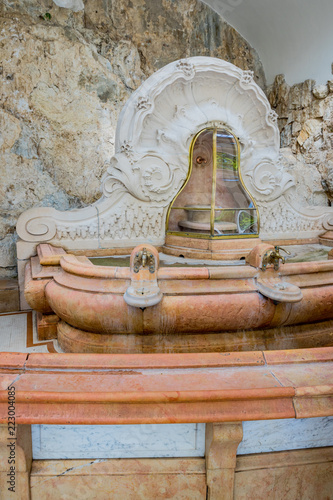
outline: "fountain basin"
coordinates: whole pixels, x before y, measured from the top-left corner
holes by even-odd
[[[61,257],[53,278],[46,281],[32,279],[31,266],[27,266],[26,297],[39,312],[56,314],[61,320],[58,326],[58,341],[65,352],[192,352],[224,350],[249,350],[261,348],[292,348],[331,344],[330,322],[333,318],[333,261],[285,263],[277,272],[272,267],[264,271],[258,267],[243,265],[188,267],[161,267],[156,270],[156,279],[161,298],[159,303],[146,307],[134,306],[127,304],[123,297],[133,281],[133,271],[130,267],[96,266],[87,258],[68,254]],[[141,269],[135,277],[140,286],[145,287],[149,279],[149,271]],[[146,273],[140,285],[142,271]]]

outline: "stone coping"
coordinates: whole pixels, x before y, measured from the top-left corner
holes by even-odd
[[[212,267],[205,265],[200,268],[188,267],[168,268],[162,267],[158,269],[157,274],[158,279],[169,280],[180,280],[193,279],[197,280],[220,279],[226,279],[231,278],[235,279],[254,278],[258,273],[258,269],[250,266],[244,266]],[[130,279],[130,267],[101,266],[97,266],[93,264],[86,258],[78,257],[74,255],[68,254],[60,257],[60,265],[62,269],[68,273],[82,277],[112,279]],[[286,263],[279,269],[279,275],[284,276],[333,272],[333,260],[327,260],[329,261]]]
[[[126,424],[159,423],[224,422],[284,418],[303,418],[333,415],[333,347],[282,351],[182,354],[50,354],[0,353],[0,423],[6,423],[8,402],[7,386],[15,385],[16,423],[33,424]]]

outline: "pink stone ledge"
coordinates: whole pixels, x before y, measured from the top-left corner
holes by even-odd
[[[7,423],[8,387],[13,385],[15,389],[15,414],[17,424],[129,424],[154,423],[220,422],[286,418],[303,418],[333,415],[333,347],[308,349],[234,353],[162,354],[46,354],[0,353],[0,423]]]

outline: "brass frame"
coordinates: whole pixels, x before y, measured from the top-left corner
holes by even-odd
[[[260,214],[256,203],[252,196],[246,187],[243,180],[241,172],[240,153],[240,142],[231,129],[223,124],[219,126],[211,126],[203,128],[198,133],[197,132],[191,141],[189,159],[189,168],[187,176],[181,188],[174,197],[168,208],[166,219],[166,235],[183,236],[187,238],[196,238],[210,240],[215,240],[247,238],[258,238],[260,231]],[[257,214],[257,220],[258,232],[251,234],[240,234],[214,235],[215,202],[216,180],[217,161],[216,154],[216,144],[217,130],[222,128],[232,135],[235,140],[237,148],[237,156],[238,174],[241,185],[253,203]],[[199,210],[210,210],[211,212],[210,222],[211,228],[211,234],[205,234],[192,232],[178,231],[168,231],[170,213],[172,209],[178,209],[189,210],[187,207],[171,207],[177,198],[186,186],[192,173],[193,157],[193,153],[194,145],[200,134],[208,130],[213,130],[213,171],[212,196],[211,209],[205,208]],[[223,210],[249,210],[249,207],[237,209],[233,208],[220,209]]]
[[[210,221],[210,236],[213,237],[214,235],[214,229],[215,211],[216,189],[216,184],[217,162],[217,156],[216,158],[217,150],[217,130],[216,126],[213,130],[213,167],[212,190],[211,204]]]

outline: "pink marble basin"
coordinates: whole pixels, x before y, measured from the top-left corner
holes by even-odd
[[[315,324],[317,329],[327,328],[326,322],[333,317],[333,261],[288,263],[281,266],[278,272],[269,267],[266,271],[250,265],[236,266],[206,266],[199,268],[158,268],[158,260],[154,274],[142,268],[136,273],[129,267],[96,266],[85,257],[77,257],[73,255],[63,255],[52,279],[43,282],[32,279],[31,270],[27,267],[26,297],[33,307],[43,313],[55,313],[60,319],[58,330],[64,338],[72,335],[76,338],[65,349],[74,350],[73,346],[85,337],[89,344],[94,344],[93,352],[110,352],[112,344],[117,352],[126,352],[126,342],[129,346],[129,353],[138,345],[153,339],[151,349],[155,351],[157,343],[163,347],[165,339],[169,339],[165,348],[177,351],[177,346],[172,348],[172,343],[184,338],[188,347],[181,345],[180,350],[192,349],[194,344],[205,350],[210,348],[209,338],[214,343],[217,338],[215,334],[226,334],[225,339],[233,332],[251,337],[259,331],[275,336],[290,326]],[[124,296],[134,283],[134,293],[143,299],[134,307],[124,300]],[[146,300],[151,286],[159,288],[160,298],[157,304],[151,305]]]

